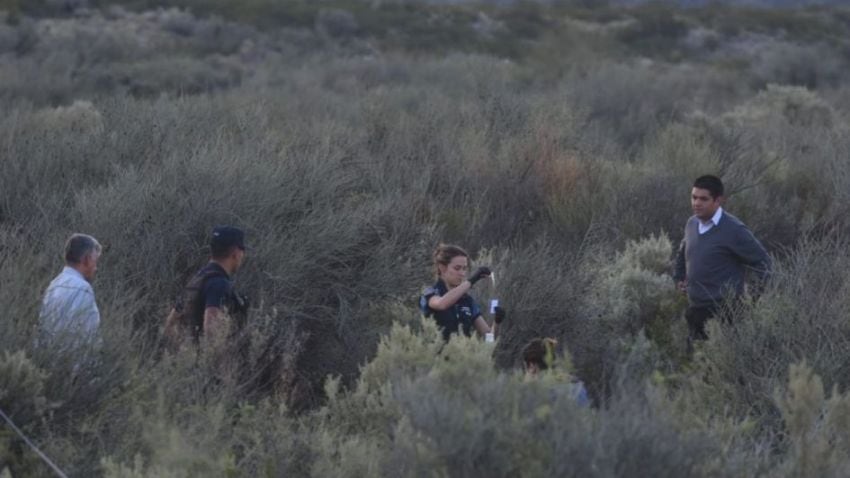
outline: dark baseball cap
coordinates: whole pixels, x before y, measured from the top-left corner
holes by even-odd
[[[245,251],[244,238],[244,233],[241,229],[231,226],[216,226],[212,231],[210,242],[210,246],[213,251],[225,251],[235,246]]]

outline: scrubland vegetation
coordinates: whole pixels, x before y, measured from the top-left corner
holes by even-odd
[[[846,476],[850,470],[850,254],[850,83],[850,10],[833,7],[773,10],[716,6],[680,10],[659,2],[627,8],[578,1],[506,6],[380,1],[0,0],[0,285],[0,406],[71,476],[146,477],[221,476]],[[711,326],[710,339],[689,358],[685,352],[684,302],[670,279],[672,255],[689,212],[690,183],[701,173],[721,174],[730,192],[727,208],[745,221],[776,257],[777,271],[760,300],[734,310],[734,327]],[[242,226],[248,233],[249,258],[236,283],[253,299],[247,371],[220,366],[214,343],[197,354],[164,354],[159,331],[175,293],[204,260],[207,231],[221,222]],[[459,338],[443,348],[435,330],[415,310],[418,294],[431,280],[430,253],[440,241],[462,244],[497,272],[497,288],[478,287],[479,299],[498,297],[510,312],[497,345]],[[103,318],[104,342],[99,351],[33,348],[41,292],[60,267],[62,241],[74,231],[90,232],[106,246],[95,287]],[[529,382],[519,372],[521,346],[539,335],[557,337],[563,349],[558,371]],[[48,476],[50,472],[6,425],[0,427],[0,466],[8,476]],[[595,407],[579,408],[563,386],[569,372],[586,383]]]

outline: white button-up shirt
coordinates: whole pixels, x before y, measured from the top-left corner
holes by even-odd
[[[703,234],[707,232],[712,228],[717,225],[718,225],[721,219],[723,211],[722,207],[718,207],[717,211],[715,213],[711,219],[707,222],[698,221],[698,230],[699,234]]]
[[[91,284],[86,280],[80,272],[70,267],[66,266],[58,276],[50,283],[45,292],[40,313],[42,331],[49,336],[70,334],[81,339],[93,338],[97,332],[100,321],[100,316]]]

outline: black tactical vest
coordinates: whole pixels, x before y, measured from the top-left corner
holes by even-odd
[[[178,320],[181,336],[191,336],[196,343],[203,334],[205,306],[206,299],[203,293],[205,286],[210,279],[220,277],[230,279],[225,271],[218,267],[210,267],[203,270],[194,276],[185,287],[175,306],[175,310],[180,316]],[[237,332],[242,330],[246,324],[249,305],[247,299],[231,289],[222,303],[222,309],[233,321],[232,332]]]

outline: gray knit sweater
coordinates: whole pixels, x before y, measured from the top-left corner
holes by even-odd
[[[694,215],[687,221],[684,238],[678,252],[675,265],[674,278],[678,282],[687,279],[687,292],[690,305],[694,307],[713,306],[729,296],[739,296],[744,293],[745,275],[747,270],[751,270],[757,275],[759,283],[763,282],[771,271],[772,263],[765,249],[748,228],[736,217],[724,211],[718,224],[703,234],[698,234],[699,220]]]

